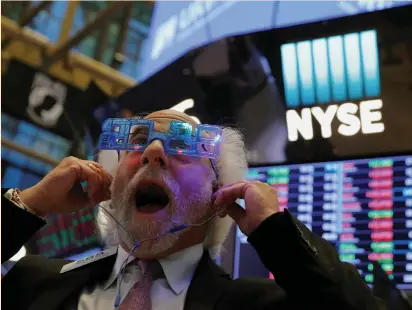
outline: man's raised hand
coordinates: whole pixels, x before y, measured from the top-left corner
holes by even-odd
[[[219,215],[221,216],[230,215],[238,225],[241,231],[246,235],[248,235],[262,223],[265,219],[279,211],[279,203],[277,194],[275,189],[268,184],[257,181],[252,182],[246,181],[242,181],[226,185],[218,189],[214,196],[214,204],[218,210],[218,206],[226,206],[226,210]],[[246,208],[246,210],[244,210],[234,202],[238,199],[244,199]]]
[[[59,165],[50,172],[38,183],[32,187],[21,192],[20,195],[21,200],[33,211],[40,216],[59,213],[67,213],[95,205],[99,202],[110,199],[110,187],[112,180],[112,176],[98,163],[91,161],[79,159],[75,157],[67,157],[61,161]],[[85,180],[88,184],[86,193],[81,185]]]

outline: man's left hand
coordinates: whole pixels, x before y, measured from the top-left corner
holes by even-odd
[[[274,188],[267,184],[257,181],[250,182],[246,181],[243,181],[223,186],[214,194],[213,198],[215,198],[214,204],[217,208],[220,206],[226,206],[226,210],[219,215],[223,217],[227,215],[231,216],[237,224],[242,232],[247,236],[261,224],[265,219],[279,211],[279,205],[277,193]],[[246,210],[243,209],[235,203],[237,199],[244,199],[246,208]]]

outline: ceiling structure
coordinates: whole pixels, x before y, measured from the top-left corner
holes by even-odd
[[[6,69],[8,60],[17,59],[37,68],[42,69],[60,79],[81,88],[86,88],[91,79],[95,81],[110,95],[115,96],[121,93],[126,89],[136,84],[139,79],[139,71],[142,60],[141,55],[148,33],[154,5],[152,1],[139,2],[117,1],[78,1],[2,1],[1,11],[2,17],[2,65]]]

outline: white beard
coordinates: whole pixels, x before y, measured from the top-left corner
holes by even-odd
[[[181,194],[180,185],[174,180],[169,171],[145,166],[137,171],[133,178],[126,184],[116,184],[119,182],[116,177],[113,179],[111,200],[112,206],[112,214],[122,225],[125,229],[121,227],[117,227],[118,233],[119,241],[131,249],[137,241],[155,237],[165,234],[166,235],[144,242],[136,248],[134,254],[138,256],[156,255],[169,249],[176,244],[182,231],[174,233],[166,233],[173,227],[184,224],[196,224],[202,221],[207,211],[211,204],[211,197],[213,192],[212,177],[207,181],[192,185],[191,194],[187,197]],[[169,219],[162,221],[152,221],[146,220],[142,221],[138,221],[134,213],[135,207],[133,198],[135,194],[136,185],[142,180],[147,178],[162,180],[173,196],[170,200],[169,204],[165,210]]]

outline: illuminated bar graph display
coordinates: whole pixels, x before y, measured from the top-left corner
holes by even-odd
[[[250,168],[247,178],[251,180],[258,180],[269,183],[277,190],[281,209],[287,208],[313,232],[331,242],[338,250],[341,260],[354,264],[368,284],[373,282],[372,261],[379,260],[384,270],[403,288],[412,288],[412,156],[399,156],[395,157],[285,166],[274,166]],[[244,236],[238,231],[238,269],[242,262],[242,252],[250,251],[241,247],[248,245]],[[246,275],[240,271],[239,276]],[[242,270],[248,270],[244,265]]]
[[[285,43],[281,47],[282,70],[285,98],[286,103],[288,108],[294,108],[352,100],[358,100],[364,98],[372,98],[380,96],[380,81],[378,43],[377,33],[374,29],[356,33],[352,33],[293,43]]]

